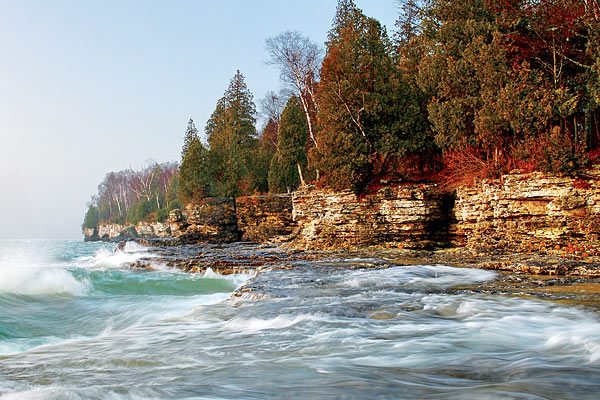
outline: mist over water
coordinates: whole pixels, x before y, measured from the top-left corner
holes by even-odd
[[[360,264],[381,262],[375,258],[293,262],[293,270],[264,271],[252,283],[263,290],[266,299],[229,301],[230,294],[251,276],[222,276],[210,271],[202,275],[187,274],[156,263],[153,270],[130,269],[126,263],[153,255],[148,249],[132,245],[118,252],[114,245],[71,241],[0,241],[0,395],[3,399],[304,398],[454,398],[595,399],[600,389],[600,320],[597,313],[547,302],[497,296],[450,294],[451,287],[494,279],[494,272],[440,266],[392,266],[388,268],[349,269]],[[240,248],[231,246],[232,256]]]

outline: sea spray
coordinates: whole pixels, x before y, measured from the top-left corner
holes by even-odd
[[[232,291],[251,276],[220,276],[209,268],[205,273],[189,274],[178,271],[130,269],[126,261],[105,261],[102,257],[154,254],[151,248],[117,252],[109,245],[69,243],[61,248],[71,251],[71,258],[50,257],[49,265],[58,266],[87,287],[83,295],[36,295],[0,294],[0,328],[11,327],[0,335],[0,342],[14,349],[0,357],[0,394],[14,398],[153,399],[176,398],[451,398],[462,399],[501,398],[528,398],[595,399],[600,389],[600,320],[595,312],[542,301],[512,297],[454,293],[452,287],[495,279],[496,273],[436,265],[405,266],[373,257],[368,259],[286,260],[278,270],[279,250],[243,244],[183,248],[187,256],[196,251],[208,257],[239,261],[242,254],[252,261],[255,254],[270,260],[271,265],[253,278],[248,288],[262,295],[258,301],[241,298],[228,301]]]
[[[130,269],[130,263],[141,258],[153,258],[148,249],[138,245],[130,245],[121,250],[108,246],[87,245],[84,252],[75,252],[66,260],[63,253],[55,251],[53,245],[65,247],[63,242],[0,243],[0,355],[15,354],[43,346],[79,342],[97,337],[108,337],[118,332],[187,315],[200,305],[217,303],[228,298],[232,292],[250,277],[240,275],[224,277],[211,271],[206,274],[189,274],[170,268],[164,268],[157,271],[150,270]],[[72,243],[74,247],[81,248],[81,243]]]

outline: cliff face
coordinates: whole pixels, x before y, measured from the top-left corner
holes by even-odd
[[[251,196],[241,197],[235,200],[228,198],[208,198],[197,203],[189,204],[182,210],[173,210],[170,214],[167,222],[159,223],[153,223],[141,222],[134,226],[111,224],[100,225],[97,229],[84,228],[83,232],[86,241],[100,240],[107,241],[118,241],[126,239],[141,238],[152,239],[156,238],[173,239],[169,244],[186,244],[207,242],[226,243],[240,240],[260,242],[287,240],[289,235],[293,232],[296,225],[292,219],[292,208],[291,195],[274,195],[272,196]]]
[[[134,226],[130,225],[112,224],[100,224],[96,229],[87,228],[83,228],[82,231],[85,241],[117,241],[134,238],[167,238],[171,236],[171,231],[169,223],[154,222],[154,223],[141,222]]]
[[[237,225],[241,240],[256,242],[267,242],[272,241],[276,242],[288,240],[289,236],[294,233],[297,227],[297,223],[293,220],[292,211],[292,200],[290,195],[273,195],[269,196],[247,196],[236,198],[236,207]]]
[[[176,210],[172,211],[169,217],[169,221],[172,228],[172,234],[182,243],[215,242],[232,242],[238,240],[237,223],[235,211],[235,203],[232,199],[224,198],[208,198],[198,203],[188,204],[182,211]]]
[[[473,247],[480,245],[488,246],[538,249],[551,246],[566,246],[585,247],[597,243],[600,233],[600,168],[594,168],[581,178],[564,178],[536,173],[507,175],[498,180],[484,181],[471,188],[462,188],[457,190],[454,212],[456,223],[450,228],[455,244]]]
[[[574,248],[584,251],[599,248],[600,228],[600,166],[587,171],[585,176],[574,178],[561,177],[537,173],[506,175],[497,180],[485,180],[469,188],[460,188],[454,193],[444,194],[435,184],[388,186],[360,198],[351,192],[336,192],[304,188],[294,194],[293,204],[294,218],[299,225],[298,243],[304,247],[385,244],[416,248],[448,245],[474,247],[492,247],[509,250],[536,250],[553,247]]]
[[[350,191],[336,192],[305,187],[293,194],[293,216],[299,227],[298,242],[304,247],[348,246],[384,243],[392,243],[414,248],[422,248],[443,245],[447,242],[448,221],[451,198],[440,191],[435,184],[427,185],[393,185],[384,187],[374,192],[360,197]]]
[[[434,184],[391,184],[359,196],[350,191],[340,192],[304,187],[294,193],[292,197],[286,195],[241,197],[237,199],[206,199],[196,204],[189,204],[185,209],[172,211],[166,223],[141,223],[135,226],[102,225],[96,230],[84,229],[86,240],[117,240],[140,237],[151,238],[175,238],[168,243],[175,244],[206,242],[231,242],[241,240],[259,242],[293,240],[296,246],[308,248],[325,248],[333,246],[354,246],[382,244],[411,248],[425,248],[450,246],[487,247],[514,250],[534,250],[558,246],[600,252],[600,168],[596,167],[578,179],[546,175],[539,173],[506,175],[497,180],[485,180],[469,188],[460,188],[454,193],[446,193]]]

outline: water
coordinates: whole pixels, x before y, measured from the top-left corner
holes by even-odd
[[[351,269],[359,265],[383,263],[379,259],[360,260],[292,261],[293,270],[275,270],[259,274],[251,284],[267,297],[259,300],[228,300],[232,292],[252,276],[192,275],[173,270],[156,261],[152,271],[127,268],[127,262],[153,255],[146,249],[134,246],[115,252],[113,245],[70,241],[1,241],[0,246],[0,395],[2,399],[322,398],[597,399],[600,392],[600,321],[597,313],[547,302],[497,296],[450,294],[449,287],[493,279],[493,272],[437,266],[392,266],[388,268]],[[224,249],[239,252],[239,246]]]

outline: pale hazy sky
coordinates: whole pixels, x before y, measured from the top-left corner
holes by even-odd
[[[188,118],[193,118],[200,132],[236,70],[242,71],[257,103],[267,91],[280,89],[278,70],[265,65],[264,40],[286,30],[298,30],[319,44],[324,42],[335,12],[337,0],[268,0],[260,1],[224,0],[217,1],[149,0],[0,0],[0,239],[21,238],[81,238],[80,227],[88,201],[107,172],[140,167],[148,158],[160,162],[178,160]],[[391,31],[398,12],[396,0],[354,0],[368,16],[375,17]]]

